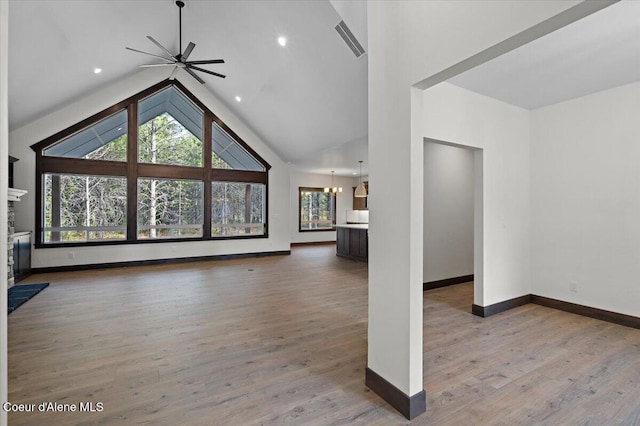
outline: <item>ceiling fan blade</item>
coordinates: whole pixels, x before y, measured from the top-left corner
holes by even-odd
[[[179,69],[179,68],[180,67],[176,66],[169,77],[169,80],[173,80]]]
[[[227,76],[211,71],[198,67],[190,65],[187,65],[187,69],[192,69],[207,73],[221,78],[225,78]]]
[[[172,58],[170,59],[165,57],[150,53],[135,49],[128,47],[124,47],[128,50],[144,54],[158,58],[169,62],[173,62],[175,60]]]
[[[184,62],[186,61],[188,57],[191,53],[195,47],[195,45],[193,42],[189,42],[188,46],[187,47],[181,57],[181,61]]]
[[[187,67],[183,68],[193,77],[199,82],[202,84],[205,84],[204,80],[201,79],[197,74]]]
[[[191,65],[206,64],[219,64],[224,63],[226,62],[222,59],[216,59],[214,60],[208,60],[188,61],[184,63]]]
[[[172,63],[160,63],[158,64],[143,64],[138,66],[141,67],[156,67],[169,66],[173,66],[176,64]]]
[[[167,49],[163,46],[151,36],[146,36],[149,40],[170,56],[170,57],[175,58],[175,56]]]

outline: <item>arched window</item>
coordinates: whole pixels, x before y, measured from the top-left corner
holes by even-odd
[[[166,80],[32,146],[36,154],[36,246],[43,247],[164,241],[267,237],[267,190],[269,165],[224,123],[176,81]]]

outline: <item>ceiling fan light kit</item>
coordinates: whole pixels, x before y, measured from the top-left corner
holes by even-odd
[[[196,65],[220,64],[225,63],[223,59],[187,61],[189,57],[196,45],[192,42],[189,43],[184,51],[182,51],[182,23],[181,12],[186,3],[179,0],[175,2],[179,10],[179,53],[175,56],[166,48],[151,36],[146,36],[150,41],[163,51],[166,56],[159,55],[146,52],[128,47],[125,49],[151,56],[165,62],[150,64],[144,64],[139,67],[154,67],[173,66],[174,68],[169,79],[173,79],[179,69],[183,69],[193,77],[201,84],[205,84],[204,80],[197,75],[195,71],[201,72],[216,76],[224,79],[226,76],[203,68]]]

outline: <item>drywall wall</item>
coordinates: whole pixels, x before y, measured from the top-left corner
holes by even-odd
[[[423,389],[422,359],[423,193],[423,130],[422,93],[412,86],[579,3],[575,1],[557,1],[479,2],[475,1],[437,2],[394,1],[390,2],[367,2],[368,25],[369,179],[372,190],[369,199],[371,213],[369,231],[369,290],[368,367],[408,395],[415,395]],[[506,262],[515,257],[515,264],[487,264],[486,274],[495,280],[498,290],[483,296],[487,303],[500,301],[519,294],[528,284],[528,255],[522,260],[522,237],[526,242],[528,233],[521,229],[518,213],[505,206],[505,212],[493,211],[495,216],[486,215],[484,219],[490,226],[484,240],[486,255],[507,253]],[[510,171],[515,165],[499,164],[502,156],[486,152],[487,179],[501,178],[500,174],[488,170],[503,167]],[[516,183],[505,182],[502,187],[514,186],[514,191],[487,191],[492,205],[500,198],[515,192]],[[487,181],[488,188],[502,185]],[[517,278],[515,285],[508,281],[509,277]],[[516,254],[510,254],[512,241]],[[519,43],[511,43],[510,47],[515,48]]]
[[[290,250],[289,209],[289,166],[277,157],[269,147],[204,86],[196,82],[187,74],[180,72],[177,77],[182,84],[220,118],[273,167],[269,172],[268,214],[269,226],[269,238],[237,240],[181,242],[169,244],[141,244],[92,247],[55,248],[33,249],[32,266],[36,268],[46,267],[156,259]],[[30,149],[31,145],[116,103],[166,78],[166,71],[147,69],[85,97],[29,124],[9,132],[10,154],[20,159],[16,166],[15,185],[30,192],[16,206],[16,229],[34,231],[35,219],[35,153]]]
[[[336,231],[327,231],[299,232],[299,197],[298,193],[299,187],[313,187],[324,188],[331,184],[331,175],[314,174],[292,171],[290,182],[290,221],[291,243],[298,243],[332,241],[336,241]],[[343,192],[336,194],[336,223],[346,223],[346,210],[352,209],[352,177],[334,177],[335,186],[343,187]]]
[[[484,277],[476,276],[476,285],[482,279],[482,292],[475,287],[474,302],[482,307],[530,293],[530,118],[527,110],[446,83],[442,83],[423,92],[423,131],[424,137],[470,147],[483,149],[483,171],[482,206],[483,226],[482,253],[474,253],[482,257]]]
[[[428,282],[474,274],[474,231],[473,227],[474,197],[474,154],[473,150],[426,141],[424,151],[424,224],[423,281]]]
[[[0,326],[0,399],[1,403],[8,401],[7,326],[7,237],[7,207],[8,167],[8,53],[9,46],[8,41],[8,28],[9,2],[0,0],[0,278]],[[7,414],[4,410],[0,410],[0,425],[5,426],[7,422]]]
[[[640,82],[630,84],[532,111],[532,152],[531,156],[532,190],[532,293],[543,296],[640,317],[640,287],[637,282],[640,271],[640,120]],[[570,290],[574,282],[575,291]]]

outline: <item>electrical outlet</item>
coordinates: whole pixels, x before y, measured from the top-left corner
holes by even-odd
[[[68,259],[74,259],[75,257],[75,253],[71,251],[69,251],[68,254]]]
[[[578,285],[577,281],[570,281],[570,283],[569,288],[571,292],[578,292]]]

